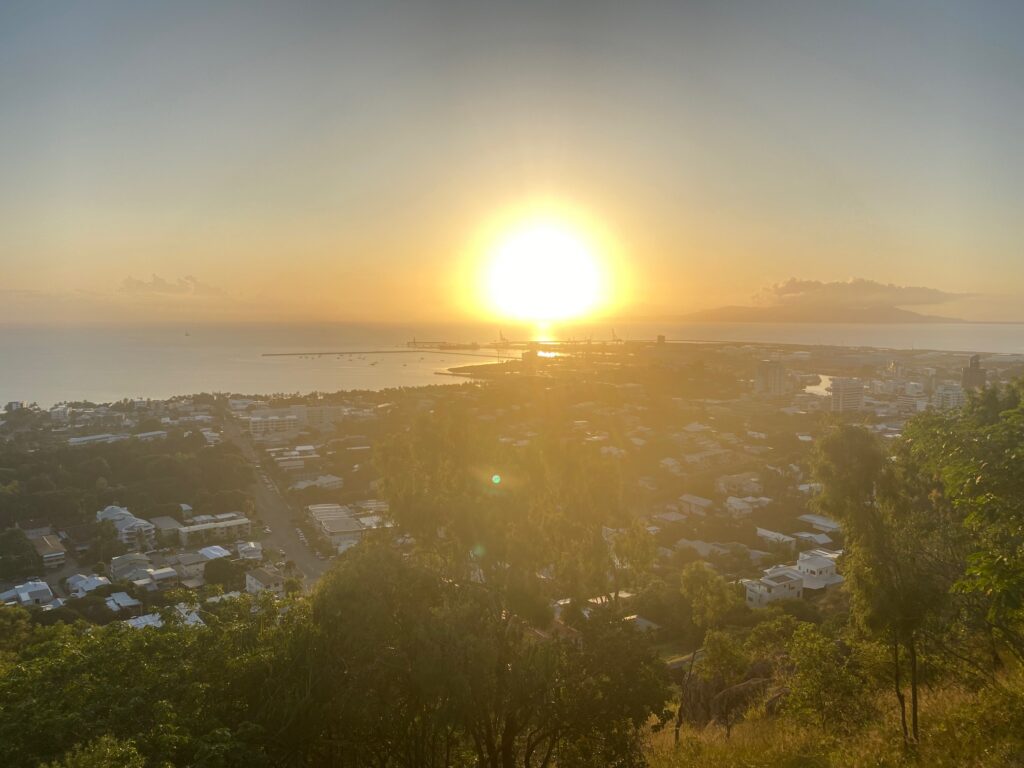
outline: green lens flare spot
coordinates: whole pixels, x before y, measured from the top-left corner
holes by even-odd
[[[501,474],[493,474],[491,478],[491,480],[492,484],[497,485],[501,484],[502,479],[500,475]]]

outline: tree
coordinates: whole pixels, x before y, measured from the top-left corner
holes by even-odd
[[[849,730],[864,722],[870,711],[866,687],[856,671],[850,655],[842,653],[836,642],[825,635],[814,625],[802,623],[795,629],[788,648],[792,671],[788,679],[788,691],[785,708],[798,716],[816,724],[824,732],[836,730]]]
[[[817,502],[820,510],[841,519],[846,546],[843,564],[853,599],[853,614],[865,629],[887,640],[892,649],[893,686],[900,710],[904,740],[919,741],[918,705],[920,641],[925,624],[942,613],[954,576],[940,566],[948,529],[955,526],[948,503],[936,490],[934,481],[922,472],[906,444],[895,445],[893,455],[887,456],[878,440],[860,427],[843,426],[832,430],[819,443],[814,470],[823,488]],[[909,729],[901,673],[903,665],[901,650],[906,655],[911,691]]]
[[[29,613],[23,608],[16,606],[0,606],[0,662],[2,662],[5,655],[14,656],[20,649],[31,633],[31,623]]]
[[[697,648],[691,653],[687,673],[683,685],[683,695],[677,714],[675,726],[675,738],[677,743],[684,718],[687,689],[692,679],[696,658],[705,645],[709,632],[718,626],[721,621],[731,610],[739,605],[739,600],[725,580],[703,562],[697,561],[686,566],[680,575],[680,590],[689,604],[693,624],[699,630],[701,639]]]
[[[579,630],[578,643],[538,636],[521,618],[503,608],[503,598],[492,588],[473,583],[459,584],[443,578],[415,558],[404,559],[388,547],[361,546],[347,553],[319,584],[312,598],[312,621],[309,634],[280,665],[283,673],[271,683],[275,701],[296,703],[289,722],[301,723],[288,747],[310,761],[341,766],[485,766],[489,768],[628,764],[640,756],[639,736],[649,719],[661,716],[667,691],[663,667],[644,640],[610,607],[595,611]]]
[[[105,563],[114,557],[124,553],[126,549],[125,545],[119,540],[116,528],[110,520],[104,520],[96,523],[92,540],[84,559],[88,563],[92,564],[99,563]]]
[[[102,736],[86,745],[74,747],[62,760],[43,765],[42,768],[145,768],[145,760],[135,747],[134,742],[127,740],[122,741],[110,736]]]
[[[964,565],[956,591],[977,608],[981,625],[993,640],[992,661],[999,664],[996,640],[1024,663],[1024,559],[1021,547],[1021,532],[1024,528],[1024,474],[1020,470],[1024,432],[1024,380],[1004,388],[991,387],[973,396],[965,409],[947,414],[931,414],[911,422],[907,431],[913,457],[936,476],[956,512],[957,526],[968,538],[960,543]]]
[[[13,579],[36,574],[41,571],[42,560],[31,542],[20,529],[12,528],[0,532],[0,579]]]
[[[204,579],[209,584],[222,586],[226,591],[241,590],[245,583],[245,573],[243,567],[226,557],[219,557],[207,562],[204,567]]]
[[[742,644],[730,633],[716,630],[708,632],[704,641],[704,653],[697,671],[703,679],[716,681],[719,687],[726,688],[741,682],[751,663]]]

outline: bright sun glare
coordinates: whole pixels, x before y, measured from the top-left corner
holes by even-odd
[[[599,309],[606,297],[606,275],[593,247],[582,234],[566,224],[556,221],[536,220],[514,227],[499,238],[489,252],[484,288],[489,306],[500,315],[517,320],[541,322],[578,318]]]

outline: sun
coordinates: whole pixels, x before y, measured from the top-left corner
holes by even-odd
[[[594,244],[581,232],[568,223],[554,219],[532,219],[515,225],[498,236],[487,252],[483,289],[486,303],[496,315],[515,320],[542,323],[580,318],[594,312],[605,304],[608,291],[608,279]]]

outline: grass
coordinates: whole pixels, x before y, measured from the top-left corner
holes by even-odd
[[[789,715],[770,718],[754,715],[734,728],[728,738],[723,728],[712,726],[702,730],[684,729],[676,747],[671,727],[650,736],[649,760],[651,768],[883,768],[921,767],[932,768],[1024,768],[1024,681],[1019,676],[1000,687],[975,692],[952,686],[923,692],[921,711],[921,743],[916,747],[904,747],[900,734],[898,718],[893,695],[878,694],[876,718],[848,731],[826,733]]]

